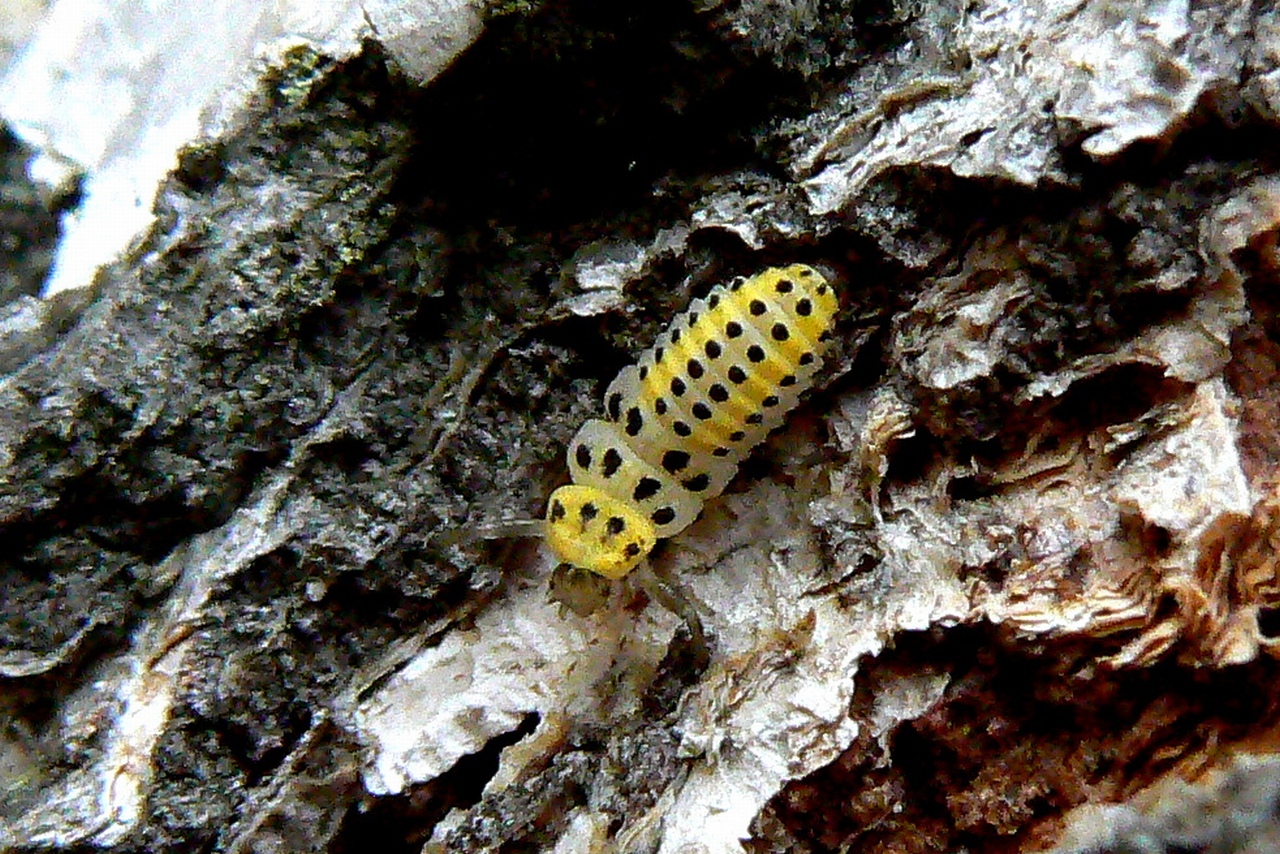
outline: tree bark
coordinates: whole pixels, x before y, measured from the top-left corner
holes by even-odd
[[[127,89],[133,101],[78,180],[53,191],[18,176],[17,163],[51,158],[83,118],[72,110],[41,140],[16,87],[102,68],[102,56],[20,59],[3,79],[0,112],[35,150],[7,147],[5,225],[15,252],[0,289],[0,703],[0,848],[27,851],[354,851],[381,842],[398,850],[853,851],[1217,850],[1274,840],[1278,519],[1277,435],[1280,13],[1263,3],[1092,2],[555,2],[402,4],[330,4],[306,34],[242,61],[217,52],[263,35],[216,33],[160,13],[141,23],[174,37]],[[687,531],[661,545],[631,578],[611,584],[563,568],[525,530],[567,475],[563,448],[613,378],[690,300],[730,277],[796,261],[829,271],[842,295],[833,353],[804,404]],[[199,77],[200,120],[178,135],[176,168],[159,170],[146,228],[90,281],[76,281],[67,241],[110,232],[109,175],[147,186],[127,158],[188,107],[170,61]],[[33,283],[52,257],[60,293],[38,294]],[[56,247],[49,217],[80,201]]]

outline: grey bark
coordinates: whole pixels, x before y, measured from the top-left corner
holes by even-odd
[[[155,225],[86,288],[42,300],[35,292],[61,197],[15,175],[23,150],[8,147],[4,214],[13,255],[0,288],[0,709],[0,847],[26,851],[350,851],[381,841],[402,850],[1042,850],[1266,849],[1276,797],[1268,734],[1276,706],[1276,308],[1280,15],[1264,3],[891,3],[490,3],[479,38],[449,65],[406,57],[434,32],[407,5],[371,3],[365,41],[343,56],[303,44],[260,69],[231,120],[185,149],[157,195]],[[797,260],[834,272],[844,298],[835,354],[805,406],[687,533],[660,547],[638,578],[610,587],[554,567],[537,541],[511,535],[564,479],[563,447],[618,369],[694,296],[730,276]],[[653,599],[650,574],[674,584],[702,617],[708,645]],[[1170,804],[1226,804],[1195,827]]]

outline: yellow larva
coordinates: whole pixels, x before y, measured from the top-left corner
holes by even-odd
[[[560,560],[611,578],[620,578],[636,566],[661,538],[671,537],[695,521],[706,501],[718,495],[732,478],[742,459],[782,421],[811,383],[828,343],[838,303],[833,288],[818,271],[803,264],[776,268],[714,288],[705,299],[695,300],[638,360],[621,372],[606,391],[606,418],[588,420],[571,441],[567,456],[573,484],[558,488],[549,499],[545,527],[546,540]]]

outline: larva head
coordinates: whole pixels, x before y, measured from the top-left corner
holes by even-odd
[[[653,548],[657,539],[653,524],[626,504],[593,487],[567,484],[553,492],[549,500],[546,521],[546,541],[556,556],[562,561],[612,579],[621,578],[631,571]]]

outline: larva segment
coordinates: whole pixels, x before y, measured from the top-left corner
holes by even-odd
[[[686,350],[702,357],[688,378],[687,405],[709,407],[713,414],[698,437],[703,447],[728,447],[724,459],[736,463],[785,419],[785,414],[797,404],[802,391],[810,385],[828,341],[838,304],[833,290],[817,272],[804,265],[792,265],[713,289],[705,301],[696,301],[691,309],[700,308],[698,322],[687,337]]]
[[[662,398],[668,401],[672,411],[667,417],[670,428],[684,445],[701,453],[711,454],[718,448],[731,446],[730,436],[737,431],[743,419],[750,415],[750,411],[727,400],[717,401],[711,398],[709,391],[722,367],[718,360],[708,357],[706,345],[718,336],[728,306],[710,307],[710,302],[698,300],[683,317],[696,318],[696,322],[675,325],[685,333],[677,337],[673,332],[665,348],[656,346],[642,356],[639,365],[642,371],[649,365],[649,373],[644,382],[642,393],[648,399]],[[713,290],[708,299],[724,296]],[[659,349],[663,358],[658,360]]]
[[[549,500],[545,534],[547,543],[560,560],[614,579],[625,577],[656,545],[657,535],[652,525],[628,503],[590,486],[568,485],[555,490]]]
[[[715,406],[718,416],[707,432],[714,437],[717,444],[729,446],[733,452],[730,456],[736,461],[746,454],[754,444],[746,438],[770,413],[763,402],[778,391],[779,384],[789,373],[786,366],[778,363],[767,341],[737,309],[736,302],[727,298],[713,313],[714,323],[708,325],[709,341],[713,341],[721,348],[715,371],[705,375],[696,381],[692,395]],[[723,403],[717,403],[714,397],[727,397]]]
[[[830,330],[839,305],[834,289],[813,269],[804,265],[792,265],[786,268],[775,268],[765,271],[751,280],[752,289],[759,295],[764,295],[771,299],[787,319],[794,341],[809,341],[811,349],[814,341],[824,345],[830,336]],[[790,350],[784,343],[780,349]]]
[[[693,522],[701,511],[704,498],[680,485],[682,481],[697,474],[689,471],[690,455],[678,449],[662,455],[657,466],[640,457],[617,424],[590,418],[570,442],[568,454],[569,471],[574,483],[593,487],[627,504],[650,522],[659,537],[670,537]]]
[[[697,430],[697,422],[668,390],[668,394],[650,394],[640,377],[647,365],[643,362],[638,365],[625,367],[606,392],[606,398],[634,401],[631,405],[621,405],[619,423],[631,446],[639,457],[654,466],[661,467],[667,451],[673,449],[689,453],[692,462],[689,470],[681,472],[680,482],[701,500],[718,495],[736,473],[738,461],[711,454],[712,448],[692,444],[691,433]],[[651,369],[646,377],[655,376]],[[651,352],[645,358],[652,360]],[[653,368],[651,360],[646,367]]]

